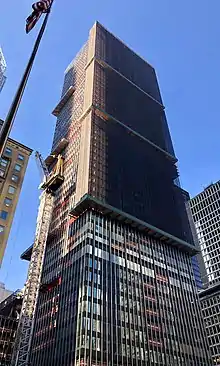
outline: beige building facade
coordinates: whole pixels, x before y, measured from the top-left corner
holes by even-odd
[[[1,265],[3,258],[14,216],[22,185],[30,154],[32,153],[32,150],[26,146],[10,138],[9,138],[2,158],[0,161],[0,265]],[[3,122],[0,119],[0,128]]]

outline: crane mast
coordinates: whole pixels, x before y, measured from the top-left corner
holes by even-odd
[[[28,272],[27,280],[25,286],[24,295],[20,317],[15,342],[11,364],[11,366],[25,366],[29,365],[29,357],[32,339],[37,300],[41,286],[41,276],[47,240],[52,215],[55,193],[56,191],[64,181],[63,170],[63,158],[61,154],[62,150],[67,146],[67,140],[63,139],[60,143],[60,147],[54,154],[50,155],[53,164],[53,168],[50,173],[47,166],[40,153],[36,152],[35,156],[44,178],[40,187],[43,191],[40,197],[40,203],[38,212],[37,223],[34,242]]]
[[[28,358],[30,349],[34,323],[34,317],[36,308],[36,304],[40,286],[42,266],[43,264],[46,242],[50,224],[53,206],[53,200],[54,198],[52,194],[45,191],[41,194],[40,200],[35,237],[30,264],[29,266],[27,280],[25,286],[23,302],[19,322],[13,354],[12,364],[17,366],[28,365]]]

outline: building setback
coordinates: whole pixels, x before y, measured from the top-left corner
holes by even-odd
[[[1,265],[3,258],[15,212],[23,182],[24,177],[30,154],[31,154],[32,150],[26,146],[10,138],[9,138],[1,160],[0,161],[0,229],[0,265]],[[0,129],[4,121],[0,120]]]
[[[162,101],[154,69],[97,22],[90,31],[89,39],[66,71],[61,99],[53,112],[57,119],[52,151],[60,150],[60,143],[64,137],[67,142],[62,151],[64,161],[64,182],[56,191],[51,221],[42,271],[41,286],[37,304],[32,342],[29,358],[31,364],[36,366],[121,365],[210,365],[191,260],[191,256],[197,253],[185,206],[184,191],[179,187],[176,162]],[[51,156],[45,160],[50,170]]]
[[[193,218],[201,249],[202,256],[200,259],[200,264],[203,282],[205,289],[199,293],[209,343],[214,365],[220,365],[220,284],[220,205],[220,181],[210,185],[200,193],[190,200],[190,205]]]

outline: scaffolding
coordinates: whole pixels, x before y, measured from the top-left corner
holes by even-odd
[[[36,231],[32,254],[28,272],[27,282],[26,283],[24,293],[24,297],[21,312],[16,338],[11,365],[21,366],[28,365],[29,360],[28,360],[34,324],[34,319],[36,308],[36,304],[40,287],[41,274],[43,263],[46,243],[50,224],[53,206],[53,202],[54,198],[52,194],[45,191],[41,194],[38,214]]]
[[[1,47],[0,48],[0,91],[1,91],[4,85],[6,78],[5,74],[6,70],[6,64],[3,54]]]

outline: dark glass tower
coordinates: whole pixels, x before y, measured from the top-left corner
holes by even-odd
[[[63,137],[69,144],[63,149],[65,181],[56,194],[42,273],[42,284],[37,306],[31,352],[31,364],[36,366],[123,365],[210,365],[197,296],[191,261],[191,256],[196,253],[185,206],[184,192],[179,186],[175,157],[154,69],[97,22],[91,30],[88,41],[66,71],[62,96],[53,113],[57,116],[57,121],[52,151],[56,150]],[[50,165],[50,158],[45,161]]]

